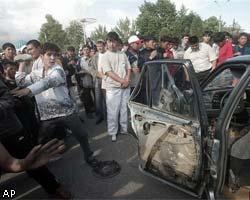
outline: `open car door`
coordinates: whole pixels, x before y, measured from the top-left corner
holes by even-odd
[[[250,175],[249,171],[250,163],[250,149],[249,145],[250,137],[250,62],[250,56],[243,56],[230,59],[215,70],[207,77],[201,85],[205,108],[210,126],[210,136],[220,143],[219,148],[213,152],[217,155],[217,159],[215,159],[217,171],[217,177],[214,186],[215,194],[218,195],[224,190],[227,194],[227,187],[232,192],[236,193],[237,190],[244,186],[250,186]]]
[[[208,126],[200,87],[195,75],[191,62],[186,60],[164,60],[145,63],[141,76],[129,100],[129,104],[132,126],[138,140],[140,163],[140,167],[145,173],[194,196],[201,197],[209,181],[211,171],[208,160],[210,156],[211,150],[210,146],[206,145],[210,139],[207,131]]]

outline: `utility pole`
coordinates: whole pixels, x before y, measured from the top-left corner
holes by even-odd
[[[219,17],[219,24],[218,31],[221,32],[222,27],[222,23],[221,14]]]
[[[232,36],[234,34],[235,26],[236,25],[235,18],[233,19],[232,30]]]
[[[222,31],[222,15],[219,16],[219,21],[218,30],[219,32]],[[213,0],[214,3],[218,5],[217,6],[221,8],[221,6],[218,0]],[[230,1],[231,0],[226,0],[224,3],[225,6],[225,3],[229,3]]]
[[[95,23],[96,21],[96,19],[94,18],[84,18],[79,21],[83,24],[83,30],[84,36],[83,34],[84,41],[84,45],[86,43],[87,37],[86,32],[86,28],[87,24]]]

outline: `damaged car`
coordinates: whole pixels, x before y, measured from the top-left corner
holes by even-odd
[[[250,163],[250,62],[250,56],[240,56],[228,60],[210,73],[202,83],[198,83],[192,64],[190,60],[162,60],[147,62],[143,67],[140,78],[130,97],[129,104],[131,121],[134,132],[133,134],[138,141],[138,149],[140,160],[140,169],[147,174],[167,184],[196,197],[212,199],[221,198],[224,187],[228,187],[231,192],[237,192],[241,187],[250,185],[250,175],[249,171]]]

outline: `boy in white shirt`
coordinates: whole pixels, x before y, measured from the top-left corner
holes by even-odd
[[[129,86],[131,70],[130,64],[125,53],[118,50],[118,46],[119,38],[118,34],[115,32],[109,32],[107,35],[107,46],[108,50],[104,54],[101,59],[102,66],[103,72],[107,77],[105,78],[106,94],[107,116],[108,129],[108,133],[112,136],[112,141],[116,141],[116,136],[118,132],[118,127],[120,123],[120,133],[127,133],[127,105],[130,93],[130,88]]]

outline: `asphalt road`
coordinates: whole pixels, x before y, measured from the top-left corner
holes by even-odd
[[[75,199],[192,199],[194,198],[145,175],[139,171],[138,166],[137,146],[136,141],[134,138],[128,135],[119,135],[116,142],[111,142],[111,138],[107,135],[105,122],[97,126],[94,119],[90,120],[85,119],[85,124],[86,128],[89,132],[90,143],[98,159],[103,160],[116,160],[121,166],[121,171],[117,176],[106,179],[100,179],[93,176],[91,168],[84,162],[82,153],[78,143],[77,143],[73,137],[68,137],[67,142],[71,147],[62,157],[49,163],[48,166],[62,184],[73,193]],[[5,189],[10,195],[10,190],[15,190],[15,195],[11,198],[16,199],[47,199],[51,198],[37,183],[26,175],[26,173],[22,173],[18,174],[6,174],[2,176],[0,185],[2,196]]]

